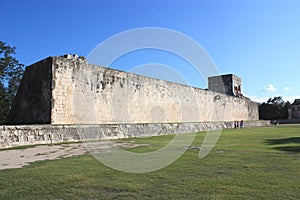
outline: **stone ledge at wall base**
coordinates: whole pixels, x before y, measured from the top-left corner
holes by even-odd
[[[67,142],[92,141],[101,140],[117,139],[135,137],[145,137],[163,135],[174,134],[189,133],[203,131],[223,129],[230,129],[234,128],[234,122],[193,122],[189,123],[168,123],[134,124],[112,124],[90,125],[29,125],[7,126],[0,126],[0,148],[8,148],[25,145],[48,144]],[[270,125],[270,121],[246,121],[243,124],[244,127],[264,126]]]

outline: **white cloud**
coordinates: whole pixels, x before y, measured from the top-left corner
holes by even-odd
[[[276,91],[276,88],[273,86],[275,85],[269,84],[268,85],[263,87],[262,90],[268,92],[272,92]]]
[[[283,99],[285,101],[290,101],[288,102],[293,103],[295,99],[300,99],[300,95],[296,96],[284,96]]]
[[[250,95],[244,94],[244,95],[252,100],[252,101],[260,103],[267,102],[270,98],[274,98],[273,96],[267,97],[259,97],[255,95]],[[292,96],[282,96],[283,100],[286,101],[290,101],[288,102],[293,103],[295,99],[300,99],[300,95],[296,95]],[[279,94],[278,96],[280,96]]]
[[[287,87],[289,86],[283,88],[285,89],[283,90],[287,91],[291,90],[291,87]]]
[[[268,98],[274,98],[272,97],[264,97],[250,96],[246,96],[248,97],[253,101],[260,103],[266,102],[270,99]],[[290,101],[288,102],[293,103],[295,99],[300,99],[300,95],[296,96],[284,96],[282,97],[284,101]]]
[[[261,97],[253,96],[246,96],[249,98],[253,101],[256,102],[260,103],[267,102],[267,101],[269,98],[270,97],[259,98]]]

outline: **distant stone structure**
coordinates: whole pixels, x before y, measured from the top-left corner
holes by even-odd
[[[288,111],[289,111],[289,119],[300,119],[300,99],[295,99],[294,103],[292,104],[291,105]]]
[[[208,78],[209,90],[201,89],[156,79],[98,66],[87,63],[86,58],[69,55],[58,57],[49,57],[26,68],[19,90],[9,116],[9,124],[58,124],[62,125],[83,124],[102,124],[170,123],[231,121],[244,120],[259,120],[258,104],[243,96],[241,90],[242,83],[240,78],[232,74]]]
[[[238,96],[242,96],[242,80],[238,76],[231,74],[227,74],[225,75],[209,77],[208,80],[208,82],[209,90],[221,93],[224,93],[228,95]]]

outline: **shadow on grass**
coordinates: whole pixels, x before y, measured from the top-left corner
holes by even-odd
[[[284,151],[294,153],[299,153],[300,151],[300,145],[294,145],[296,144],[300,144],[300,137],[292,137],[288,138],[274,139],[269,139],[264,142],[270,145],[285,145],[286,146],[284,146],[274,147],[272,148],[277,150]],[[290,145],[288,146],[287,147],[286,145]]]

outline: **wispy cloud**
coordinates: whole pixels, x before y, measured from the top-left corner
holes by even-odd
[[[265,86],[261,89],[264,91],[268,92],[272,92],[276,91],[276,89],[273,84],[269,84]]]
[[[245,93],[245,96],[249,98],[253,101],[260,103],[267,102],[269,98],[273,98],[272,96],[268,97],[260,97],[253,95],[255,96],[247,95]],[[282,96],[283,100],[286,101],[290,101],[288,102],[293,103],[295,99],[300,99],[300,95],[297,95],[293,96]]]
[[[285,89],[283,90],[287,91],[291,90],[291,87],[287,87],[289,86],[283,88]]]
[[[287,96],[283,97],[284,102],[285,101],[290,101],[288,102],[293,103],[295,99],[300,99],[300,95],[296,95],[298,96]]]
[[[268,97],[262,97],[260,98],[256,96],[246,96],[248,97],[253,101],[260,103],[267,102],[267,100],[270,98]]]

